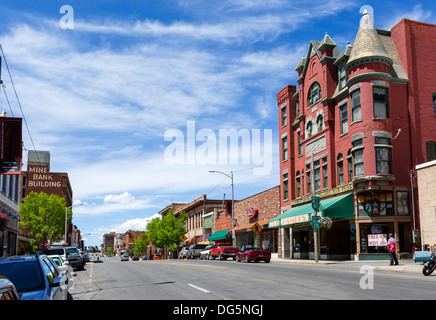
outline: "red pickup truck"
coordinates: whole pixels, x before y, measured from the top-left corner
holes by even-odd
[[[218,258],[220,260],[225,260],[230,257],[231,257],[235,260],[236,259],[236,255],[239,250],[238,248],[235,248],[229,244],[217,244],[215,248],[211,249],[209,257],[212,259]]]

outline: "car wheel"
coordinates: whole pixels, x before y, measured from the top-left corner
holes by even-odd
[[[270,261],[270,259],[266,259],[265,262],[265,263],[269,263]]]

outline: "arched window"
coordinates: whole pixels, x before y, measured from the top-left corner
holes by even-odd
[[[313,126],[311,121],[309,121],[306,126],[306,128],[307,138],[311,137],[313,132]]]
[[[317,118],[316,122],[317,126],[317,129],[319,133],[322,129],[323,131],[323,116],[320,114]]]
[[[308,97],[308,106],[310,106],[318,102],[321,98],[321,90],[320,86],[318,82],[314,82],[316,83],[313,83],[309,90]]]

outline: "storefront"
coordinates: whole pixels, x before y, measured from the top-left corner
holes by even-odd
[[[393,234],[397,241],[397,253],[404,258],[410,258],[412,255],[412,232],[411,219],[409,211],[409,194],[407,190],[379,190],[366,190],[356,193],[357,202],[356,231],[357,238],[356,243],[359,260],[384,260],[388,259],[386,247],[389,233]]]
[[[347,194],[320,200],[322,211],[317,214],[321,216],[320,224],[321,228],[317,231],[319,259],[334,259],[353,260],[356,252],[356,230],[354,222],[354,212],[353,193]],[[305,259],[314,259],[315,255],[314,230],[312,226],[313,218],[312,220],[313,209],[311,203],[301,204],[286,211],[277,217],[270,220],[268,225],[270,229],[278,228],[281,233],[281,250],[280,255],[282,258]]]
[[[279,243],[278,230],[273,228],[269,228],[268,222],[280,214],[280,187],[277,186],[259,193],[239,201],[235,205],[235,231],[236,245],[239,249],[244,245],[252,245],[258,248],[268,250],[273,254],[278,254]]]

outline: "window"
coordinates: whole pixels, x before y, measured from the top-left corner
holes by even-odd
[[[347,75],[345,71],[345,65],[344,65],[338,69],[339,88],[340,90],[344,88],[346,85]]]
[[[354,166],[354,176],[362,175],[364,174],[363,155],[363,144],[362,139],[358,139],[353,142],[353,148],[352,150]]]
[[[341,127],[341,132],[339,133],[343,134],[348,133],[348,116],[347,105],[345,104],[344,106],[340,107],[340,118],[341,124],[340,129]]]
[[[373,90],[374,115],[374,118],[387,118],[389,117],[388,108],[388,99],[387,88],[374,87]]]
[[[288,159],[288,150],[287,141],[287,137],[283,137],[285,138],[282,138],[282,160],[285,161]]]
[[[323,181],[323,188],[328,188],[328,174],[327,161],[327,157],[325,157],[322,159]]]
[[[342,185],[344,184],[344,180],[343,163],[343,158],[342,154],[339,154],[337,158],[337,162],[338,180],[338,185]]]
[[[288,173],[283,173],[283,196],[284,200],[288,199]]]
[[[317,124],[317,130],[318,132],[322,131],[323,127],[323,116],[321,115],[320,114],[317,118],[316,122]]]
[[[283,126],[287,125],[287,116],[286,105],[284,105],[281,109],[282,125]]]
[[[299,133],[297,133],[298,139],[298,154],[300,157],[303,153],[303,150],[302,139]]]
[[[376,170],[377,174],[381,173],[388,174],[392,173],[391,162],[391,139],[387,138],[376,137],[375,140],[376,148],[375,146],[376,156]]]
[[[310,106],[318,102],[321,98],[321,92],[319,83],[315,82],[310,88],[309,90],[308,99],[308,106]]]
[[[426,142],[426,161],[429,161],[436,160],[436,142],[431,141],[427,141],[429,142]]]
[[[358,205],[358,216],[372,216],[370,217],[379,216],[394,216],[393,196],[392,192],[373,192],[371,193],[362,193],[357,195]]]
[[[310,194],[311,192],[311,165],[309,164],[307,165],[306,166],[306,178],[307,182],[306,180],[307,186],[307,194]]]
[[[352,157],[351,149],[350,149],[347,154],[348,173],[348,183],[352,182],[353,174]]]
[[[301,195],[301,180],[300,173],[301,172],[297,171],[296,176],[296,189],[297,197],[300,197]]]
[[[409,210],[409,196],[407,191],[397,191],[397,215],[402,216],[408,216],[410,215]]]
[[[352,118],[352,122],[358,121],[362,120],[361,115],[361,109],[360,94],[360,90],[357,90],[351,93],[351,104]]]
[[[433,113],[436,113],[436,93],[433,93]]]
[[[316,160],[318,161],[314,161],[314,181],[315,191],[319,191],[321,188],[321,175],[320,160]]]
[[[299,109],[299,100],[297,99],[299,99],[297,96],[296,105],[296,117],[299,117],[300,114]]]
[[[306,126],[307,138],[311,137],[312,135],[313,130],[313,126],[311,121],[309,121]]]

